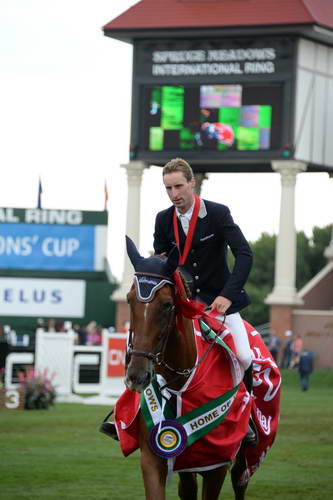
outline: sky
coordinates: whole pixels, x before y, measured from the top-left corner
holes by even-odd
[[[121,279],[124,261],[124,245],[127,193],[126,169],[119,167],[129,161],[132,58],[132,45],[103,36],[101,27],[133,5],[137,1],[124,0],[117,2],[110,0],[0,0],[0,207],[36,207],[39,175],[43,185],[42,208],[93,210],[104,210],[104,182],[108,184],[109,202],[108,258],[112,272],[117,279]],[[210,174],[202,188],[202,197],[228,205],[235,220],[250,241],[256,240],[262,232],[277,233],[279,224],[280,198],[280,178],[278,173],[231,174]],[[333,182],[326,173],[303,173],[297,176],[295,216],[297,230],[304,230],[309,237],[314,225],[322,226],[332,223]],[[152,248],[155,214],[170,204],[163,187],[160,167],[151,167],[144,172],[141,195],[140,251],[145,257]]]

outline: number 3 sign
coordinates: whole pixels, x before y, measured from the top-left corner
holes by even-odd
[[[13,409],[16,410],[20,410],[24,409],[24,392],[20,390],[14,389],[0,389],[0,410],[8,409],[9,410]]]

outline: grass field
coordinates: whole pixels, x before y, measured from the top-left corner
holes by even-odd
[[[49,500],[53,499],[130,500],[143,499],[144,495],[139,465],[139,456],[137,452],[126,459],[122,457],[117,443],[96,431],[108,408],[104,407],[74,404],[59,404],[47,411],[0,411],[0,500],[34,499]],[[304,393],[299,389],[297,372],[284,372],[280,429],[276,442],[260,469],[256,472],[249,485],[247,498],[259,500],[318,500],[333,498],[333,371],[319,371],[312,375],[310,391]],[[222,491],[221,499],[233,499],[229,476]],[[177,475],[167,493],[168,500],[176,499]]]

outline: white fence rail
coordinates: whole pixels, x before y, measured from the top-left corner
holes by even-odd
[[[57,388],[57,401],[79,401],[110,404],[112,399],[116,398],[124,391],[124,376],[127,335],[122,333],[110,333],[106,330],[103,331],[102,344],[97,346],[86,346],[74,344],[75,334],[71,331],[64,333],[51,333],[40,330],[36,334],[36,342],[35,353],[29,352],[12,352],[6,357],[5,383],[6,389],[15,389],[19,385],[14,379],[14,373],[21,365],[30,366],[42,372],[46,370]],[[90,379],[85,374],[91,369],[94,373],[93,380],[82,381],[81,378]],[[78,397],[87,394],[96,396],[94,398]]]

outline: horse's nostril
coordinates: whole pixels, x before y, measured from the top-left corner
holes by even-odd
[[[141,373],[128,373],[127,378],[127,380],[132,386],[141,388],[141,390],[144,389],[150,384],[152,376],[151,372],[148,370],[146,370]]]
[[[138,376],[136,382],[139,384],[144,386],[149,385],[151,378],[151,374],[149,371],[145,371],[141,376]]]

